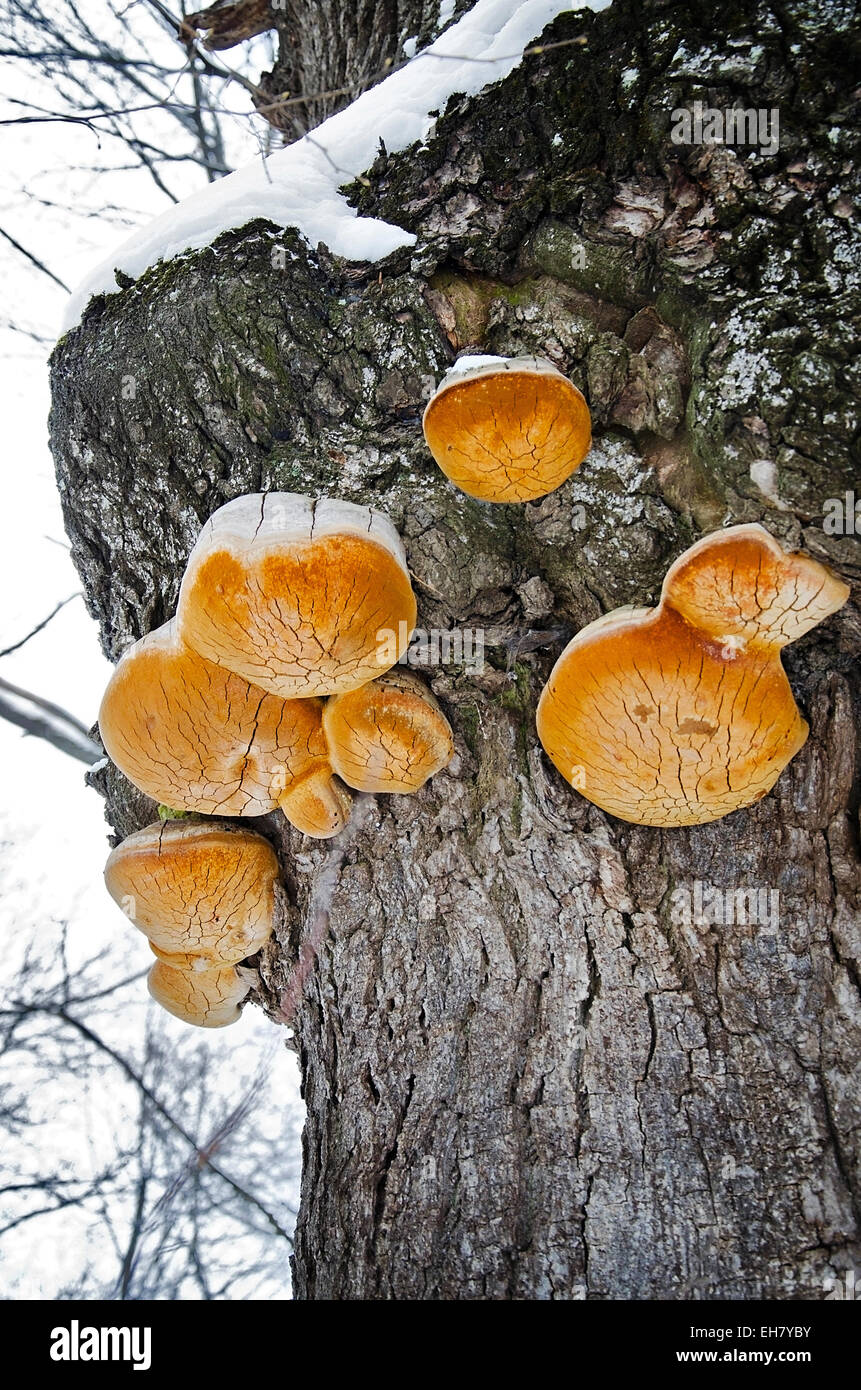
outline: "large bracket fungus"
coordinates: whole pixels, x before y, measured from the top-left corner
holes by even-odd
[[[425,409],[423,420],[425,438],[432,455],[447,477],[465,493],[485,501],[514,503],[535,500],[555,490],[578,468],[591,445],[591,423],[588,405],[579,390],[547,360],[534,357],[507,358],[482,356],[462,358],[446,375]]]
[[[320,839],[342,830],[349,815],[350,797],[332,778],[321,720],[321,701],[314,698],[285,701],[260,689],[227,669],[204,658],[179,640],[174,619],[140,640],[122,657],[107,687],[98,716],[103,744],[114,763],[141,791],[174,809],[210,815],[260,816],[279,806],[295,828]]]
[[[258,834],[213,822],[172,821],[150,825],[126,838],[111,854],[104,873],[108,891],[134,924],[147,935],[157,960],[147,978],[151,994],[164,1007],[186,1022],[207,1027],[223,1027],[239,1018],[239,1004],[249,990],[249,981],[234,967],[261,948],[275,928],[279,874],[277,858],[270,844]]]
[[[271,934],[275,920],[278,863],[273,849],[263,837],[242,828],[211,822],[178,821],[156,822],[127,837],[112,851],[104,871],[108,892],[156,948],[170,956],[185,955],[202,956],[214,964],[234,964],[257,952]]]
[[[403,653],[416,622],[416,607],[402,542],[389,518],[372,508],[326,498],[315,500],[296,493],[247,494],[219,508],[205,525],[191,554],[181,587],[177,618],[180,637],[205,657],[282,698],[322,696],[356,689],[382,673]],[[382,630],[401,635],[393,658],[379,635]]]
[[[541,696],[537,712],[538,736],[561,774],[596,805],[625,821],[654,826],[686,826],[716,820],[765,796],[806,739],[809,730],[797,707],[779,657],[780,648],[801,636],[844,605],[850,588],[826,567],[800,553],[788,554],[760,525],[740,525],[704,537],[673,564],[665,577],[658,607],[617,609],[581,630],[562,653]]]

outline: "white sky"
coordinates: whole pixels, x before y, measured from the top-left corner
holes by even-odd
[[[88,959],[104,942],[117,946],[115,977],[146,969],[153,961],[147,945],[106,894],[101,875],[109,849],[102,799],[84,784],[85,765],[0,720],[0,978],[6,998],[23,950],[33,937],[47,946],[57,940],[66,921],[72,962]],[[21,638],[62,600],[82,587],[69,555],[47,442],[48,388],[47,359],[68,296],[0,238],[0,267],[6,292],[0,318],[0,419],[4,423],[0,467],[0,650]],[[126,163],[125,150],[115,141],[97,139],[84,127],[53,123],[4,127],[0,225],[72,287],[136,225],[144,224],[169,204],[145,171],[91,173],[87,166]],[[90,726],[111,668],[101,653],[96,626],[77,597],[20,651],[0,659],[0,676],[60,704]],[[105,1230],[71,1210],[67,1216],[36,1219],[0,1241],[0,1297],[52,1297],[90,1261],[113,1277],[115,1263]],[[62,1081],[50,1103],[57,1111],[35,1130],[35,1147],[52,1145],[86,1171],[97,1164],[99,1139],[123,1113],[135,1113],[130,1088],[108,1069],[107,1084],[82,1088],[70,1079]],[[217,1059],[227,1083],[253,1072],[280,1032],[255,1009],[246,1009],[239,1024],[218,1032],[193,1031]],[[277,1045],[272,1064],[270,1091],[252,1125],[275,1131],[300,1106],[295,1058]],[[127,992],[128,1005],[109,1042],[133,1057],[150,1005],[143,979]],[[31,76],[5,65],[2,90],[37,100]],[[258,146],[250,122],[236,124],[234,155],[248,159]],[[0,1163],[37,1167],[42,1153],[15,1152],[5,1139],[0,1144]],[[187,167],[169,176],[183,193],[206,182],[203,173]],[[165,1026],[183,1042],[192,1031],[164,1014]],[[40,334],[43,344],[10,329],[10,322]],[[270,1298],[287,1295],[286,1281],[268,1291]],[[52,93],[42,92],[42,102],[52,105]]]
[[[106,843],[101,799],[83,785],[84,765],[0,720],[0,838],[15,845],[5,853],[0,919],[5,934],[56,913],[64,916],[75,901],[95,932],[116,929],[114,914],[98,880]],[[5,328],[0,335],[0,417],[4,421],[0,476],[0,650],[17,641],[48,614],[56,603],[81,589],[69,554],[47,441],[48,387],[47,348]],[[54,125],[6,129],[1,226],[64,277],[73,275],[92,254],[96,240],[108,245],[117,230],[109,224],[38,213],[19,193],[25,180],[42,188],[47,182],[32,176],[42,163],[56,170],[62,145],[73,160],[78,132]],[[88,724],[94,721],[102,690],[111,668],[100,652],[96,627],[78,597],[21,650],[0,660],[0,676],[57,702]],[[49,337],[66,296],[7,244],[0,242],[0,256],[7,288],[5,315]],[[67,196],[62,171],[51,179],[55,199]],[[9,878],[22,884],[21,892],[10,897]]]

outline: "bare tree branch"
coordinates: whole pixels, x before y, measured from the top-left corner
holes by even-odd
[[[29,735],[43,739],[62,751],[90,766],[104,755],[101,750],[89,737],[86,727],[65,709],[45,699],[0,678],[0,717],[21,728]]]
[[[75,1029],[95,1047],[112,1059],[135,1085],[176,1133],[193,1149],[200,1162],[204,1164],[239,1196],[258,1210],[275,1233],[292,1245],[292,1238],[269,1209],[257,1198],[222,1169],[213,1163],[210,1148],[199,1146],[195,1139],[166,1108],[128,1061],[80,1020],[71,1015],[62,1006],[47,1010]]]
[[[20,640],[0,651],[0,657],[5,657],[20,649],[33,637],[43,630],[53,618],[59,612],[70,602],[75,598],[81,597],[81,593],[78,591],[58,603],[50,613]]]
[[[71,292],[68,286],[36,256],[2,228],[0,228],[0,236],[4,237],[14,248],[42,272],[68,293]]]

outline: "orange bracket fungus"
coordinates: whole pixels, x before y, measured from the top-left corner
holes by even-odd
[[[271,934],[275,921],[278,863],[273,848],[263,837],[241,828],[210,822],[169,821],[152,824],[126,838],[111,852],[104,872],[108,892],[157,949],[168,957],[187,956],[204,957],[211,966],[233,965],[258,951]]]
[[[202,959],[196,959],[190,969],[178,968],[161,956],[151,967],[147,982],[150,994],[163,1008],[183,1021],[196,1026],[212,1028],[228,1026],[239,1019],[241,1012],[239,1005],[249,992],[250,986],[239,971],[230,966],[214,966]]]
[[[349,786],[364,792],[412,793],[449,762],[453,754],[452,730],[434,697],[415,676],[408,672],[392,671],[356,691],[330,698],[324,707],[323,720],[333,768]]]
[[[279,805],[292,824],[308,835],[324,839],[343,829],[349,815],[350,797],[332,777],[321,720],[321,701],[314,699],[283,701],[195,653],[177,638],[175,619],[138,641],[121,659],[107,687],[98,717],[103,744],[115,764],[141,791],[176,810],[233,816],[263,815]]]
[[[592,802],[623,820],[646,825],[673,827],[714,821],[765,796],[806,739],[809,728],[797,709],[778,651],[839,609],[849,596],[849,587],[826,567],[800,553],[788,554],[760,525],[740,525],[704,537],[670,566],[657,608],[618,609],[581,630],[558,659],[537,707],[539,739],[558,770]]]
[[[367,507],[327,498],[316,500],[297,494],[269,493],[243,495],[216,511],[203,528],[191,554],[181,588],[177,617],[179,637],[203,656],[281,698],[321,696],[354,690],[382,673],[403,653],[416,622],[416,608],[402,543],[388,517]],[[403,634],[394,656],[381,647],[380,630]]]
[[[261,949],[275,926],[278,862],[272,847],[259,835],[223,824],[175,822],[155,823],[129,836],[111,853],[104,873],[108,891],[137,927],[147,935],[157,960],[149,972],[148,985],[153,998],[175,1016],[199,1027],[221,1027],[236,1021],[240,1014],[239,1005],[249,991],[249,973],[236,968],[237,963]]]
[[[425,409],[423,423],[425,437],[432,455],[446,476],[465,493],[485,501],[517,503],[542,497],[559,487],[583,461],[592,441],[589,409],[580,391],[548,361],[536,357],[510,358],[482,357],[462,358],[446,375]]]
[[[415,625],[416,607],[401,541],[387,517],[364,506],[272,492],[238,498],[217,511],[198,537],[183,580],[177,616],[133,645],[116,666],[98,713],[102,742],[115,765],[144,793],[173,809],[205,815],[258,816],[279,807],[297,829],[321,839],[335,834],[346,825],[352,799],[334,772],[326,730],[332,735],[335,760],[358,790],[413,792],[452,757],[451,730],[434,699],[410,673],[385,675],[405,651]],[[104,875],[109,892],[149,940],[157,959],[149,974],[150,993],[170,1012],[198,1026],[219,1027],[235,1021],[250,986],[239,962],[258,951],[273,930],[278,862],[264,838],[226,824],[172,821],[148,826],[125,839],[110,855]]]

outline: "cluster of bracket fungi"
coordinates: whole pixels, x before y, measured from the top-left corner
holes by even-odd
[[[221,507],[206,523],[189,558],[174,619],[136,643],[118,664],[102,702],[98,723],[107,754],[132,783],[171,811],[210,817],[256,817],[278,808],[301,833],[325,839],[345,828],[350,812],[350,791],[414,793],[453,756],[452,731],[433,696],[413,674],[395,668],[409,643],[418,616],[402,542],[385,514],[353,503],[282,493],[244,495]],[[763,797],[808,736],[778,652],[840,607],[850,592],[840,578],[805,554],[787,554],[761,525],[739,525],[705,536],[671,565],[657,608],[620,608],[582,629],[560,655],[537,706],[537,729],[543,748],[564,778],[601,809],[637,824],[674,827],[713,821]],[[166,819],[129,836],[109,856],[107,889],[147,936],[157,959],[149,975],[150,992],[164,1007],[189,1022],[213,1028],[236,1020],[251,977],[244,965],[273,931],[278,889],[277,857],[265,838],[227,821]],[[576,470],[590,449],[590,414],[584,398],[562,373],[541,358],[465,357],[448,372],[425,410],[423,428],[430,451],[448,478],[463,492],[487,502],[526,502],[552,493]]]
[[[175,618],[133,645],[122,657],[109,683],[98,714],[102,741],[113,762],[137,787],[170,811],[213,817],[258,817],[278,808],[305,835],[327,839],[345,827],[351,810],[350,788],[363,792],[411,793],[450,761],[453,751],[451,730],[434,697],[411,672],[392,671],[415,628],[416,607],[401,540],[384,514],[356,504],[283,493],[244,495],[220,508],[205,525],[188,561]],[[148,937],[158,958],[149,975],[150,992],[168,1009],[190,1022],[214,1027],[233,1021],[250,984],[236,966],[259,949],[273,929],[271,894],[277,874],[274,852],[263,838],[215,820],[198,824],[170,820],[149,826],[121,843],[108,860],[107,889]],[[247,884],[247,896],[234,896],[237,879]]]

